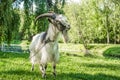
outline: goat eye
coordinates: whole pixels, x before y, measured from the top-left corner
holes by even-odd
[[[60,23],[60,24],[62,27],[66,27],[64,24]]]
[[[56,19],[56,23],[60,24],[61,23],[57,20]]]

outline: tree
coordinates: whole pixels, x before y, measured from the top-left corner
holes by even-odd
[[[64,11],[68,14],[65,14],[69,17],[71,24],[71,25],[73,29],[72,28],[70,32],[71,38],[71,42],[78,43],[82,43],[80,39],[79,40],[79,36],[73,36],[75,35],[79,35],[79,29],[81,29],[83,35],[86,39],[88,43],[119,43],[119,38],[120,40],[119,35],[120,37],[119,30],[120,32],[120,27],[117,27],[120,25],[119,18],[120,20],[119,14],[119,10],[120,8],[118,0],[98,0],[100,1],[96,0],[81,0],[81,3],[77,4],[79,3],[73,3],[73,2],[66,5],[64,9]],[[78,17],[76,17],[72,14],[74,14]],[[76,18],[78,19],[75,19]]]
[[[0,38],[0,43],[4,41],[5,40],[6,40],[8,44],[9,44],[12,39],[14,35],[13,33],[18,29],[16,28],[20,25],[18,24],[19,22],[19,16],[17,14],[17,10],[14,11],[12,6],[12,2],[14,1],[10,0],[9,1],[7,0],[1,0],[1,1],[0,5],[1,3],[0,8],[0,23],[1,21],[0,26],[0,32],[1,30],[0,35],[1,35]]]

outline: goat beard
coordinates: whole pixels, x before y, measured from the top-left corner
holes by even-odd
[[[63,39],[64,43],[68,43],[69,38],[68,35],[67,31],[62,31]]]

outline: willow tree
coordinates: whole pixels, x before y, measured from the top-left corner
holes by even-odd
[[[15,1],[13,0],[1,0],[0,5],[0,43],[4,41],[7,41],[7,43],[11,43],[10,42],[14,36],[14,32],[17,31],[17,27],[19,26],[19,15],[17,14],[17,10],[14,11],[13,8],[12,3]]]

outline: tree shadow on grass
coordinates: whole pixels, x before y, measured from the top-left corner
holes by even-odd
[[[0,74],[0,80],[34,80],[38,79],[39,80],[39,77],[41,77],[39,72],[33,72],[25,70],[10,70],[6,71],[1,71]],[[40,78],[40,80],[41,80],[41,79]]]
[[[105,63],[107,64],[95,63],[84,63],[82,64],[88,67],[95,68],[105,68],[111,70],[120,70],[120,64],[109,64]]]
[[[113,76],[100,73],[94,75],[83,73],[66,73],[68,74],[64,73],[63,74],[59,74],[57,80],[119,80],[120,78],[120,77]]]
[[[4,71],[0,72],[0,74],[4,74],[9,75],[7,74],[12,75],[34,75],[34,72],[29,71],[25,70],[7,70],[9,71]],[[35,72],[36,75],[40,75],[40,73]]]
[[[64,53],[68,56],[79,57],[84,57],[82,56],[77,54],[71,53]]]
[[[29,56],[29,54],[25,53],[17,53],[5,52],[0,52],[0,58],[28,58]]]
[[[85,73],[58,73],[56,78],[54,78],[52,74],[48,73],[50,74],[47,74],[47,78],[42,80],[120,80],[120,77],[110,75],[102,74],[104,73],[99,73],[94,75]],[[12,70],[8,71],[4,71],[0,72],[0,74],[3,74],[7,76],[8,75],[10,75],[14,77],[14,75],[23,76],[23,78],[26,76],[30,76],[31,78],[36,77],[41,80],[42,78],[41,79],[41,74],[38,72],[32,71],[34,72],[23,70]]]

